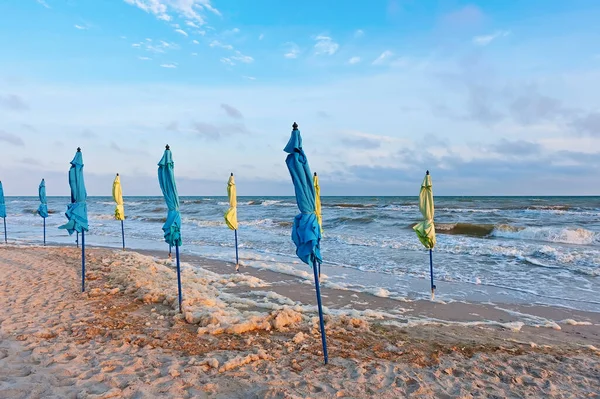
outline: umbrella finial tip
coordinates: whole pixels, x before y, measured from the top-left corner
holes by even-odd
[[[429,175],[430,174],[428,169],[426,172],[426,175]]]
[[[116,173],[116,176],[119,176],[119,173]]]
[[[81,152],[81,148],[79,146],[77,149],[77,152]]]
[[[167,143],[165,147],[166,150],[170,150],[170,147]]]
[[[298,125],[295,121],[292,126],[295,131],[298,127]]]
[[[317,172],[314,172],[314,176],[317,176]]]
[[[233,172],[232,171],[231,176],[234,176]]]

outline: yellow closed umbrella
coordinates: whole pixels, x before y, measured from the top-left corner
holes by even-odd
[[[124,205],[121,186],[120,177],[118,173],[117,173],[113,183],[112,195],[114,200],[116,203],[115,215],[115,219],[121,221],[122,233],[122,241],[123,249],[125,249],[124,228],[124,222],[125,218]]]
[[[323,233],[322,220],[322,212],[320,190],[319,180],[316,172],[315,171],[313,181],[315,189],[315,214],[316,214],[321,233]]]
[[[238,243],[237,234],[238,225],[237,216],[237,195],[235,182],[233,172],[228,181],[227,190],[229,201],[230,208],[224,214],[225,221],[228,227],[235,232],[236,261],[236,271],[240,270],[239,269]]]
[[[419,208],[424,220],[413,227],[420,241],[430,252],[430,267],[431,289],[432,299],[433,299],[436,286],[434,284],[433,273],[432,250],[436,243],[434,220],[434,204],[431,177],[428,170],[426,171],[426,175],[421,185],[419,197]]]

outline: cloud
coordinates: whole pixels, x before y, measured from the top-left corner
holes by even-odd
[[[140,56],[137,58],[143,61],[153,60],[151,59],[153,58],[143,56]]]
[[[510,141],[502,138],[499,142],[489,147],[491,150],[499,154],[511,156],[524,156],[536,154],[539,154],[542,148],[540,144],[522,140]]]
[[[225,111],[228,116],[235,119],[243,119],[243,116],[241,112],[237,109],[227,104],[221,104],[221,108]]]
[[[4,142],[17,146],[24,146],[24,144],[23,140],[19,137],[15,135],[9,133],[3,130],[0,130],[0,142]]]
[[[465,27],[482,24],[484,18],[484,14],[478,6],[474,5],[467,5],[460,9],[446,14],[442,16],[442,22],[450,27]]]
[[[299,48],[296,44],[292,42],[289,42],[285,44],[288,48],[287,52],[285,54],[284,52],[284,57],[290,59],[296,59],[300,53],[300,49]]]
[[[144,49],[149,52],[160,54],[164,53],[169,50],[174,50],[179,49],[178,45],[174,43],[161,40],[155,41],[148,38],[143,41],[137,43],[133,43],[131,47],[137,48]]]
[[[194,28],[200,28],[200,26],[195,23],[196,22],[190,21],[186,21],[186,25]]]
[[[86,30],[89,29],[85,26],[80,25],[76,24],[75,23],[74,27],[79,30]]]
[[[587,135],[600,137],[600,112],[593,112],[580,116],[575,117],[570,124],[578,133]]]
[[[381,65],[391,57],[393,56],[393,52],[386,50],[377,58],[372,62],[372,65]]]
[[[232,124],[225,124],[217,125],[206,123],[200,122],[196,122],[192,124],[192,128],[195,132],[198,137],[211,140],[219,140],[233,135],[244,134],[248,134],[250,133],[244,125],[240,123]]]
[[[230,58],[224,57],[220,59],[220,62],[227,65],[234,66],[235,64]]]
[[[48,9],[52,8],[43,0],[36,0],[37,3]]]
[[[213,7],[210,0],[123,0],[129,4],[135,6],[150,14],[154,15],[160,20],[169,21],[173,20],[172,13],[193,23],[200,25],[205,24],[205,11],[209,11],[216,15],[221,16],[220,11]]]
[[[185,36],[187,37],[189,36],[188,33],[181,29],[175,29],[175,32]]]
[[[228,50],[233,50],[233,46],[232,45],[224,44],[217,40],[213,40],[209,45],[211,47],[217,47],[222,48]]]
[[[351,57],[348,61],[348,63],[352,65],[355,64],[359,63],[361,60],[361,58],[357,56],[353,56],[355,57]]]
[[[123,151],[115,142],[111,141],[109,148],[114,151],[119,152],[123,152]]]
[[[342,143],[347,146],[350,147],[364,149],[362,150],[376,149],[381,147],[381,142],[374,139],[363,137],[358,138],[346,138],[341,140]]]
[[[160,67],[165,68],[172,69],[177,68],[177,64],[173,63],[163,63],[165,64],[161,64]]]
[[[192,43],[198,45],[201,43],[197,40],[193,40]]]
[[[194,52],[190,54],[192,55],[190,56],[196,56],[199,54]]]
[[[255,79],[256,81],[256,77],[248,76],[241,76],[245,79],[254,81]]]
[[[357,38],[363,37],[365,33],[364,32],[362,29],[357,29],[354,33],[354,37]]]
[[[265,36],[264,34],[260,34],[258,37],[259,42],[261,39],[262,41]]]
[[[16,111],[24,111],[29,109],[29,107],[19,95],[9,94],[4,96],[0,95],[0,107]]]
[[[223,35],[232,35],[236,34],[240,32],[240,29],[238,28],[234,28],[230,30],[225,30],[223,33]]]
[[[508,36],[511,32],[509,31],[496,31],[495,33],[488,35],[479,36],[475,36],[472,40],[474,44],[481,46],[486,46],[496,39],[499,38]]]
[[[235,50],[236,55],[232,56],[231,57],[232,60],[238,61],[244,63],[251,63],[254,61],[253,57],[245,55],[244,55],[239,51]]]
[[[561,102],[556,99],[538,93],[536,88],[532,86],[526,86],[524,90],[509,104],[509,110],[513,118],[517,121],[525,125],[532,124],[547,120],[551,120],[571,113],[563,107]]]
[[[321,54],[332,55],[336,53],[339,48],[339,44],[333,41],[334,40],[330,37],[322,35],[318,35],[315,39],[316,43],[314,46],[315,50],[315,54],[319,55]]]

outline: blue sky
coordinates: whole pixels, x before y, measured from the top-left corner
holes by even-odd
[[[166,143],[172,147],[181,195],[222,195],[230,172],[235,172],[239,195],[287,195],[293,193],[282,152],[294,121],[299,123],[312,169],[320,173],[323,195],[416,195],[425,169],[431,170],[437,195],[539,195],[600,194],[600,4],[593,0],[466,1],[392,0],[320,1],[120,0],[6,0],[0,3],[0,176],[7,195],[35,195],[40,178],[46,177],[48,195],[68,195],[67,171],[77,145],[83,148],[88,192],[92,195],[109,195],[114,173],[121,173],[125,195],[159,195],[156,167]]]

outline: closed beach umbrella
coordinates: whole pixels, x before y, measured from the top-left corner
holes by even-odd
[[[322,262],[320,251],[321,232],[316,213],[316,203],[315,189],[307,159],[302,147],[302,139],[296,123],[294,123],[290,139],[284,150],[289,154],[285,160],[294,185],[297,204],[301,213],[295,217],[292,230],[292,239],[296,246],[296,254],[303,262],[312,266],[314,275],[320,323],[320,327],[325,365],[328,361],[328,357],[321,299],[317,265]]]
[[[434,206],[431,177],[428,170],[421,186],[419,197],[419,208],[424,220],[413,227],[421,243],[429,250],[430,258],[430,268],[431,290],[432,300],[434,297],[436,287],[434,284],[433,273],[432,250],[436,243],[435,229],[434,224]]]
[[[46,190],[45,181],[46,180],[42,179],[38,191],[40,204],[37,211],[38,215],[43,218],[43,240],[45,246],[46,244],[46,222],[45,220],[48,216],[48,211],[46,195]]]
[[[5,243],[7,243],[7,239],[6,220],[6,210],[3,187],[1,180],[0,183],[0,215],[3,219],[4,229]]]
[[[84,165],[81,149],[77,147],[77,151],[74,158],[71,162],[71,166],[69,172],[69,182],[71,193],[71,202],[68,206],[65,215],[69,221],[65,225],[59,226],[59,229],[66,229],[70,235],[76,232],[81,234],[82,262],[82,292],[85,292],[85,233],[88,229],[87,204],[86,205],[87,194],[84,181],[83,169]]]
[[[180,207],[178,194],[175,181],[174,170],[174,164],[170,148],[167,144],[163,156],[158,164],[158,179],[168,210],[167,219],[162,228],[164,233],[164,239],[171,246],[175,246],[176,250],[176,263],[177,269],[178,291],[179,310],[181,313],[182,295],[179,248],[182,244],[181,235],[181,218],[179,208]]]
[[[113,183],[112,194],[113,198],[116,203],[115,215],[115,219],[121,221],[122,233],[122,243],[123,249],[125,249],[124,228],[124,222],[125,218],[124,205],[122,194],[122,190],[121,186],[120,177],[118,173],[117,173]]]
[[[236,187],[233,173],[232,172],[228,181],[227,190],[229,202],[229,207],[224,216],[227,226],[232,230],[234,230],[235,239],[236,257],[236,271],[240,270],[239,269],[238,244],[237,232],[238,228],[237,213],[237,198]]]

